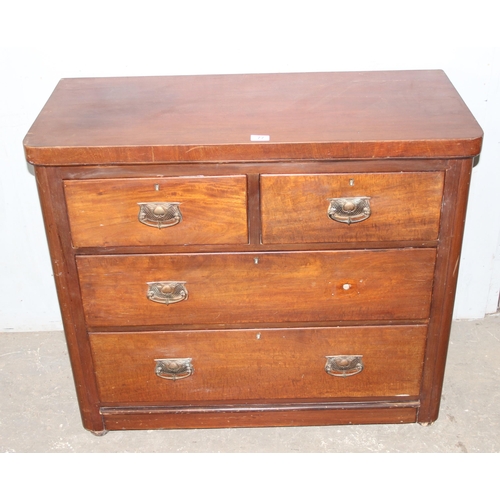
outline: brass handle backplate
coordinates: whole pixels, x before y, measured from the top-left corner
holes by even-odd
[[[172,358],[170,359],[155,359],[156,364],[155,369],[155,374],[162,379],[175,380],[186,378],[194,373],[194,369],[191,362],[193,358]]]
[[[336,356],[326,356],[327,361],[325,366],[325,370],[329,375],[339,377],[346,377],[355,375],[361,372],[364,367],[362,360],[363,355],[338,355]]]
[[[138,217],[139,222],[152,227],[156,227],[160,229],[178,224],[182,221],[182,215],[179,207],[180,203],[174,202],[148,202],[146,203],[138,203],[139,207],[140,207]]]
[[[179,302],[188,299],[188,292],[185,286],[186,282],[182,281],[161,281],[159,282],[148,282],[147,298],[154,302],[167,305]]]
[[[348,224],[348,225],[366,220],[371,215],[370,198],[368,197],[355,197],[351,198],[334,198],[329,200],[330,204],[328,210],[328,214],[329,218],[335,221]]]

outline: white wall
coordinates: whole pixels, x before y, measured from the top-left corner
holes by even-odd
[[[500,204],[496,202],[500,189],[500,39],[497,26],[498,0],[455,1],[309,1],[305,2],[283,1],[147,1],[135,2],[92,0],[80,3],[50,0],[17,0],[0,12],[0,331],[58,330],[61,326],[34,179],[28,172],[22,150],[22,139],[59,79],[63,77],[229,73],[418,69],[444,69],[485,131],[484,153],[474,173],[455,315],[460,318],[478,318],[495,310],[500,284]]]

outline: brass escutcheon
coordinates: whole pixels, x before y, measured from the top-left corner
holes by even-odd
[[[370,201],[370,197],[354,197],[352,198],[333,198],[329,200],[330,204],[327,212],[329,218],[337,222],[349,224],[360,222],[367,219],[371,214]]]
[[[140,207],[138,217],[139,222],[151,227],[156,227],[160,229],[178,224],[182,221],[182,215],[179,207],[180,203],[176,202],[147,202],[145,203],[138,203],[139,207]]]
[[[332,376],[341,377],[346,377],[355,375],[361,372],[364,367],[362,360],[363,355],[338,355],[334,356],[326,356],[327,362],[326,360],[325,369],[326,373]]]
[[[176,380],[186,378],[194,373],[194,368],[191,362],[193,358],[170,358],[168,359],[155,359],[156,364],[155,367],[155,373],[158,377],[169,380]]]
[[[148,282],[147,298],[154,302],[167,305],[179,302],[188,299],[188,292],[185,286],[186,282],[184,281],[161,281],[159,282]]]

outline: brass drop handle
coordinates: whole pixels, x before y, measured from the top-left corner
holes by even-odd
[[[167,305],[179,302],[188,299],[188,289],[185,287],[186,281],[160,281],[158,282],[148,282],[147,298],[154,302]]]
[[[337,222],[349,224],[360,222],[367,219],[371,214],[370,197],[354,197],[350,198],[333,198],[329,200],[330,204],[327,212],[329,218]]]
[[[182,215],[179,207],[180,203],[176,202],[148,202],[146,203],[138,203],[139,207],[139,211],[138,218],[139,222],[151,227],[156,227],[160,229],[178,224],[182,221]]]
[[[364,368],[362,359],[363,355],[338,355],[336,356],[326,356],[327,362],[326,360],[325,370],[328,375],[339,377],[346,377],[355,375],[361,372]]]
[[[195,372],[191,362],[193,358],[171,358],[169,359],[155,359],[156,364],[155,367],[155,374],[161,378],[175,381],[175,380],[187,378]]]

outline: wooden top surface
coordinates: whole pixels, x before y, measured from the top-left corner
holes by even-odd
[[[412,71],[276,74],[62,79],[25,138],[24,144],[27,161],[41,165],[216,161],[241,161],[408,157],[467,157],[479,154],[482,141],[482,130],[444,73],[438,71]],[[251,141],[251,135],[269,136],[269,142]]]

